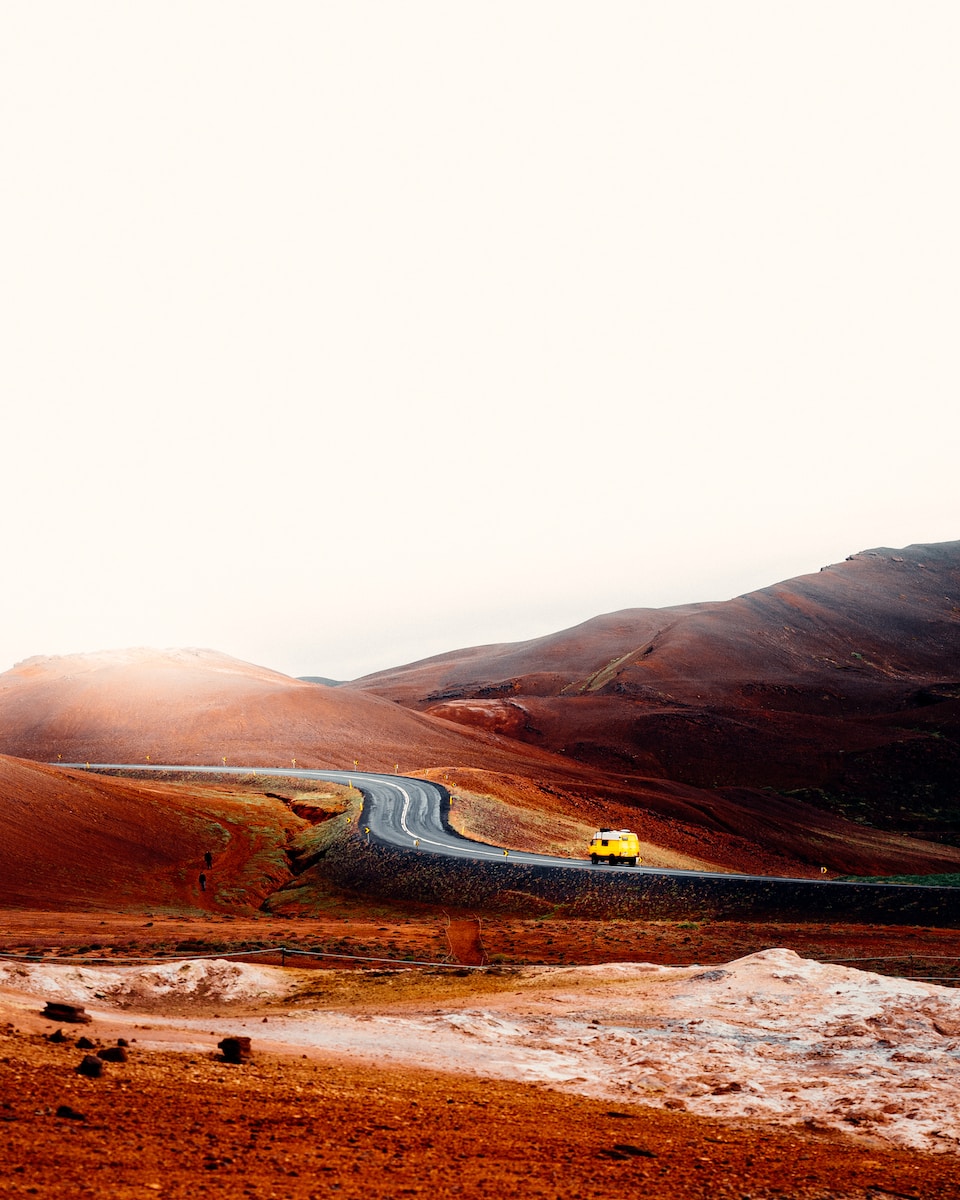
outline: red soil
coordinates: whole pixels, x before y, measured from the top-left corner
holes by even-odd
[[[950,679],[960,663],[960,541],[865,552],[833,566],[729,601],[678,606],[664,609],[632,609],[597,617],[577,627],[525,642],[464,649],[362,678],[347,686],[423,708],[437,702],[445,692],[458,696],[504,696],[647,695],[649,699],[721,707],[731,703],[749,709],[835,714],[843,699],[881,712],[890,695]]]
[[[441,762],[484,756],[506,762],[512,746],[476,737],[458,727],[410,712],[374,696],[302,681],[207,650],[130,650],[28,660],[0,676],[0,752],[40,761],[86,762],[95,761],[268,766],[349,767],[355,760],[366,770],[409,770],[426,760]]]
[[[857,1200],[892,1197],[952,1200],[960,1193],[960,1161],[954,1156],[892,1150],[802,1130],[790,1132],[566,1095],[536,1086],[466,1078],[430,1071],[375,1070],[323,1055],[300,1058],[256,1054],[251,1062],[231,1067],[212,1055],[130,1051],[128,1063],[108,1065],[103,1079],[84,1079],[75,1069],[83,1055],[70,1044],[53,1045],[39,1032],[0,1031],[0,1121],[0,1191],[14,1196],[33,1191],[47,1197],[163,1195],[177,1200],[202,1193],[233,1200],[255,1197],[312,1198],[322,1196],[482,1196],[621,1197],[627,1189],[667,1200],[764,1200],[785,1194],[796,1200]]]
[[[616,613],[532,642],[459,651],[334,688],[307,683],[207,651],[128,651],[31,660],[0,676],[0,752],[43,761],[144,761],[349,767],[407,773],[462,768],[546,786],[565,796],[566,812],[620,810],[666,848],[738,869],[814,872],[909,874],[952,872],[960,868],[960,849],[923,842],[924,827],[937,830],[937,817],[919,811],[955,808],[955,778],[960,766],[960,542],[868,552],[833,567],[728,602]],[[868,807],[868,824],[854,823],[805,801],[818,789]],[[805,788],[801,799],[783,794]]]
[[[324,895],[310,918],[256,911],[290,875],[282,850],[305,822],[278,798],[146,781],[109,780],[39,765],[45,761],[113,761],[339,767],[453,774],[451,782],[541,813],[593,821],[614,812],[665,848],[735,868],[809,874],[821,865],[866,872],[957,869],[958,852],[849,823],[761,788],[832,784],[841,758],[869,765],[923,755],[960,723],[948,690],[958,680],[958,549],[955,543],[866,557],[726,604],[611,615],[537,643],[460,652],[343,688],[311,685],[205,651],[127,652],[29,661],[0,677],[0,751],[19,758],[0,758],[0,951],[81,953],[93,957],[280,944],[371,957],[552,962],[721,962],[777,944],[817,958],[911,954],[917,975],[949,970],[935,955],[958,956],[958,931],[735,923],[566,921],[542,912],[509,917],[382,905],[356,896]],[[960,1193],[957,1157],[884,1150],[855,1140],[716,1122],[633,1106],[614,1116],[610,1106],[533,1087],[414,1072],[357,1070],[347,1061],[263,1057],[234,1069],[203,1055],[137,1054],[99,1081],[76,1075],[76,1051],[44,1040],[51,1027],[36,1015],[0,1030],[0,1193],[78,1194],[268,1196],[440,1194],[620,1195],[627,1186],[669,1199],[789,1195],[801,1200],[902,1196],[951,1199]],[[214,855],[206,890],[198,889],[207,851]],[[55,1116],[60,1105],[70,1105],[84,1119]]]
[[[517,1188],[530,1195],[608,1197],[630,1186],[670,1200],[789,1195],[799,1200],[892,1195],[946,1200],[960,1189],[957,1157],[896,1150],[801,1128],[792,1131],[565,1095],[539,1087],[443,1074],[362,1067],[316,1051],[307,1058],[260,1054],[242,1067],[228,1067],[210,1053],[152,1053],[131,1046],[129,1063],[109,1064],[104,1079],[85,1079],[75,1072],[82,1055],[70,1042],[54,1046],[44,1037],[55,1029],[35,1014],[0,1016],[0,1192],[36,1191],[54,1197],[106,1193],[125,1198],[153,1191],[176,1198],[203,1192],[234,1200],[250,1197],[393,1196],[400,1194],[499,1195]],[[0,759],[0,783],[7,803],[16,798],[24,815],[11,823],[0,874],[0,952],[122,960],[184,950],[198,954],[276,945],[354,956],[353,960],[316,958],[316,966],[361,966],[372,958],[553,963],[632,961],[721,963],[776,944],[822,959],[904,954],[914,974],[944,973],[943,956],[959,957],[960,931],[685,922],[569,921],[542,915],[492,917],[381,905],[359,897],[328,895],[326,915],[306,918],[251,912],[260,892],[230,906],[231,886],[243,882],[242,855],[281,840],[293,816],[281,802],[257,815],[258,835],[235,859],[216,856],[208,893],[184,893],[214,830],[241,837],[231,817],[253,801],[215,785],[192,794],[183,785],[107,779]],[[350,1007],[348,984],[330,986],[330,1003]],[[19,873],[24,854],[45,856],[43,870]],[[277,953],[250,961],[280,963]]]
[[[609,795],[664,818],[702,826],[719,845],[724,833],[763,843],[777,854],[860,874],[956,872],[957,848],[935,851],[919,842],[927,829],[936,837],[957,822],[955,778],[960,767],[960,542],[861,553],[841,564],[730,601],[657,610],[627,610],[533,641],[457,651],[359,680],[348,686],[471,728],[493,732],[588,767]],[[825,808],[850,806],[883,832],[861,833],[807,803],[818,792],[829,794]],[[782,795],[802,788],[804,803]],[[913,834],[909,844],[888,834]]]
[[[261,794],[253,799],[216,790],[199,793],[187,786],[111,779],[80,771],[64,770],[0,756],[0,795],[4,814],[0,853],[0,902],[3,906],[56,909],[145,907],[191,912],[217,911],[239,903],[244,909],[256,908],[263,899],[292,876],[282,853],[288,837],[306,825],[281,802]],[[205,863],[208,852],[214,865]],[[206,876],[201,890],[200,873]]]

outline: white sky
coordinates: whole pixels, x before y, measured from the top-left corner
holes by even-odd
[[[958,330],[960,326],[960,6],[950,3],[818,2],[346,2],[7,0],[0,11],[0,377],[2,388],[0,671],[25,657],[137,645],[205,646],[287,672],[348,678],[461,646],[538,636],[613,609],[725,598],[821,567],[867,547],[958,539]]]

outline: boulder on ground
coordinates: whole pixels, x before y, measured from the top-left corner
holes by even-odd
[[[249,1037],[241,1036],[230,1036],[221,1040],[218,1045],[226,1062],[239,1063],[249,1060],[252,1056],[251,1041]]]
[[[121,1046],[110,1046],[97,1051],[97,1056],[104,1061],[113,1062],[124,1062],[128,1061],[128,1055],[126,1049]]]
[[[90,1023],[93,1019],[82,1006],[62,1002],[48,1001],[41,1015],[52,1020],[73,1023]]]
[[[60,1118],[82,1121],[86,1120],[85,1115],[68,1105],[60,1105],[57,1109],[55,1115]]]

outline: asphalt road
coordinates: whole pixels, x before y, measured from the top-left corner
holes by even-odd
[[[797,882],[797,878],[730,874],[725,872],[697,872],[663,868],[593,865],[588,858],[564,858],[497,847],[470,840],[445,827],[442,819],[443,791],[438,786],[416,778],[372,773],[258,766],[194,766],[133,763],[121,764],[61,762],[49,765],[101,771],[145,771],[248,775],[254,773],[277,777],[322,780],[354,785],[365,795],[360,828],[371,842],[475,861],[509,862],[556,869],[613,873],[647,873],[665,876]],[[805,880],[825,886],[847,887],[851,884],[828,880]],[[879,884],[873,887],[896,886]]]

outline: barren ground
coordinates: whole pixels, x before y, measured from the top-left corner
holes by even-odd
[[[282,892],[320,820],[344,821],[356,797],[254,777],[198,787],[173,780],[113,780],[23,760],[343,765],[432,775],[455,791],[453,822],[496,842],[578,845],[598,820],[639,826],[648,863],[815,876],[828,872],[927,874],[955,870],[957,849],[849,822],[763,789],[714,785],[731,754],[694,678],[687,720],[653,712],[657,747],[702,751],[699,776],[678,782],[665,764],[637,754],[606,702],[687,647],[666,637],[638,658],[604,650],[610,622],[599,622],[596,646],[581,638],[583,695],[561,711],[552,682],[532,680],[525,708],[506,706],[529,745],[487,705],[476,728],[457,710],[438,719],[355,689],[321,689],[203,652],[136,653],[28,662],[0,680],[3,751],[0,790],[5,812],[0,872],[0,1194],[265,1197],[439,1195],[619,1196],[629,1188],[660,1198],[957,1200],[960,1182],[956,1105],[960,1026],[958,978],[960,930],[800,923],[577,920],[521,897],[514,912],[445,911],[338,893],[319,881],[307,900]],[[741,697],[792,770],[802,749],[820,772],[831,746],[796,723],[787,676]],[[874,719],[839,724],[875,746],[931,753],[930,781],[937,784],[954,698],[931,694],[895,738]],[[832,681],[887,679],[881,659],[862,643],[816,672],[816,704],[838,705]],[[129,1057],[94,1080],[77,1074],[82,1034],[102,1049],[125,1038]],[[95,1016],[54,1043],[42,1003],[71,997]],[[254,1058],[236,1067],[223,1061],[216,1044],[229,1033],[252,1037]],[[933,668],[945,661],[942,638],[931,649]],[[624,680],[607,679],[612,664],[626,663]],[[499,697],[499,674],[478,681]],[[800,637],[790,619],[776,637]],[[740,758],[754,754],[737,731]]]
[[[4,951],[86,950],[87,966],[4,960],[0,968],[0,1194],[222,1196],[498,1195],[607,1196],[640,1186],[657,1197],[948,1198],[960,1194],[956,1097],[960,1078],[960,991],[812,961],[784,950],[755,954],[778,941],[826,958],[914,952],[916,974],[950,967],[937,954],[957,958],[958,932],[728,924],[475,920],[468,915],[379,911],[325,920],[3,912]],[[271,955],[232,965],[210,958],[119,967],[120,957],[167,951],[192,939],[200,954],[217,942],[333,946],[330,952],[449,960],[445,969],[367,962],[336,970],[268,967]],[[129,1040],[129,1062],[108,1065],[101,1080],[77,1075],[83,1034],[103,1045]],[[81,1002],[96,1018],[89,1026],[58,1026],[39,1015],[47,998]],[[216,1045],[227,1033],[251,1036],[255,1057],[239,1067],[222,1062]],[[478,952],[510,961],[478,973],[454,965]],[[667,969],[642,962],[700,965]],[[82,1117],[56,1116],[64,1104]],[[67,1042],[46,1040],[59,1027]]]

